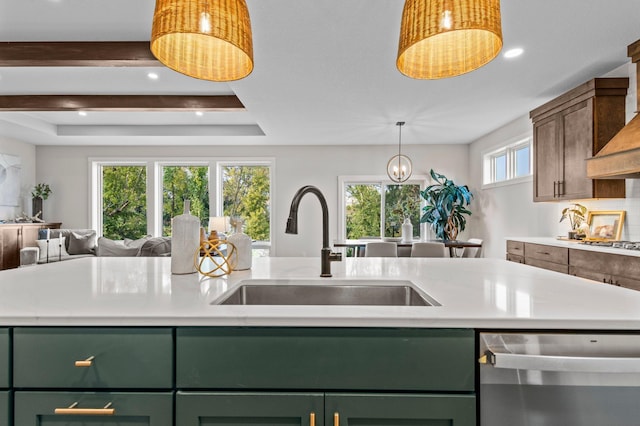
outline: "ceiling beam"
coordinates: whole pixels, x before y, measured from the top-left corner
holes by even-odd
[[[0,97],[0,111],[140,111],[233,111],[237,112],[245,111],[245,107],[239,99],[234,95],[205,96],[163,95],[9,95]]]
[[[74,66],[111,67],[135,67],[150,66],[155,67],[163,65],[151,54],[149,41],[124,41],[122,42],[0,42],[0,66],[7,67],[50,67],[57,66],[70,67]]]

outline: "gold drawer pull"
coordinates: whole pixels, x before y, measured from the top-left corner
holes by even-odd
[[[339,414],[340,413],[336,412],[334,414],[334,426],[339,426],[340,422],[339,418]]]
[[[311,412],[309,416],[309,418],[310,426],[315,426],[315,413],[313,412]]]
[[[112,404],[111,401],[102,408],[75,408],[79,405],[77,401],[66,408],[56,408],[54,411],[55,414],[62,415],[115,415],[115,409],[111,408]]]
[[[95,356],[91,356],[85,360],[75,361],[75,367],[88,367],[92,366],[92,363],[95,358]]]

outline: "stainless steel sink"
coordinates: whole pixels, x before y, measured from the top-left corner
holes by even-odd
[[[419,290],[409,281],[397,280],[393,281],[357,280],[259,280],[244,280],[235,290],[210,303],[221,305],[354,305],[377,306],[441,306],[438,302],[425,293]]]

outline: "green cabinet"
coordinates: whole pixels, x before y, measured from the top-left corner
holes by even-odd
[[[474,391],[474,330],[442,329],[298,328],[178,328],[176,339],[176,382],[178,388],[231,389],[235,388],[248,389],[362,390],[429,391]]]
[[[93,389],[126,388],[146,389],[151,388],[171,388],[173,383],[173,337],[171,328],[16,328],[13,333],[14,367],[14,388],[89,388]]]
[[[211,393],[205,392],[178,392],[176,399],[176,424],[182,426],[218,426],[267,424],[271,426],[381,426],[404,425],[437,426],[443,425],[460,426],[474,426],[476,422],[476,405],[474,395],[424,394],[322,393],[276,393],[264,392],[260,393],[230,392]]]
[[[172,392],[156,393],[142,393],[128,392],[124,393],[110,392],[95,393],[81,392],[45,392],[17,391],[15,395],[15,418],[14,425],[19,426],[93,426],[114,425],[123,426],[173,426],[173,396]]]
[[[181,392],[176,393],[176,425],[183,426],[204,426],[255,425],[259,424],[273,426],[321,426],[324,422],[324,395],[320,393],[277,393],[265,392],[259,393],[229,392]]]
[[[0,328],[0,389],[4,388],[8,388],[10,385],[9,376],[10,378],[10,366],[9,362],[10,346],[9,330],[5,328]]]
[[[176,424],[181,426],[226,425],[240,424],[356,426],[427,425],[476,426],[474,330],[454,329],[290,328],[223,328],[178,328],[176,335]]]
[[[10,426],[10,395],[8,391],[0,391],[0,426]]]
[[[474,395],[424,394],[371,394],[327,393],[325,397],[325,425],[344,426],[386,426],[409,425],[432,426],[448,425],[453,426],[476,426],[476,401]]]

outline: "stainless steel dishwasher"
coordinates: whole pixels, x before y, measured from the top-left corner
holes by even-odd
[[[480,426],[640,426],[640,334],[618,334],[480,333],[479,351],[480,355]]]

